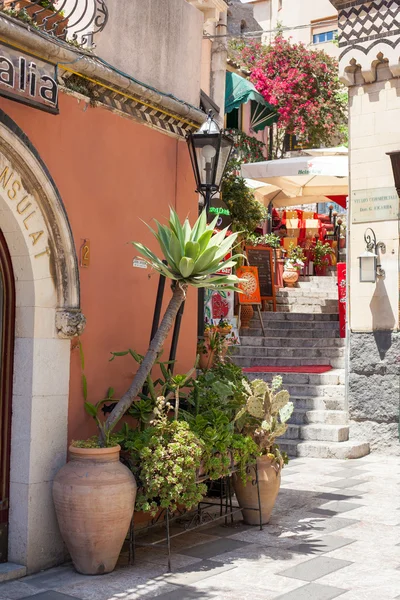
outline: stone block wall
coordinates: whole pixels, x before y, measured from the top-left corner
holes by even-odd
[[[351,438],[368,440],[372,451],[387,452],[400,456],[400,444],[398,440],[399,428],[400,380],[400,332],[382,331],[378,331],[371,333],[358,333],[352,332],[350,338],[350,367],[347,397],[351,429]]]

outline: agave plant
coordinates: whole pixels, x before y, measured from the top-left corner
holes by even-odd
[[[158,242],[167,264],[142,243],[133,242],[134,247],[144,256],[146,261],[153,269],[173,281],[173,294],[160,325],[142,361],[131,385],[110,414],[105,425],[105,430],[108,435],[128,409],[142,388],[173,324],[178,311],[185,298],[188,286],[203,287],[214,289],[226,289],[242,292],[235,285],[241,281],[235,275],[216,275],[221,269],[234,266],[240,254],[229,260],[223,260],[234,244],[238,234],[227,235],[228,228],[215,233],[217,218],[207,225],[206,210],[201,214],[192,228],[187,218],[181,225],[175,210],[171,209],[167,226],[157,222],[157,231],[150,228]]]
[[[259,447],[263,454],[273,455],[282,464],[282,455],[274,441],[286,432],[288,426],[287,422],[292,414],[294,406],[290,399],[289,392],[282,389],[282,380],[281,376],[275,376],[270,387],[265,381],[258,379],[251,382],[242,381],[246,396],[246,403],[238,412],[235,419],[237,429],[252,437]]]
[[[157,256],[141,243],[133,243],[136,249],[144,256],[147,263],[161,274],[171,279],[191,286],[217,289],[221,288],[241,291],[233,285],[239,281],[236,276],[215,276],[215,273],[223,268],[235,267],[237,257],[224,261],[225,257],[232,247],[239,233],[227,235],[228,227],[217,233],[214,232],[218,216],[207,226],[206,211],[203,211],[192,229],[187,218],[182,226],[175,211],[171,209],[168,225],[162,225],[156,220],[157,232],[149,227],[158,241],[167,262],[167,266]]]

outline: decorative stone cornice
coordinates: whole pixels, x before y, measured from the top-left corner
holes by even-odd
[[[59,309],[56,313],[56,328],[58,337],[63,338],[71,338],[79,336],[83,333],[86,323],[86,319],[82,312],[78,309]]]
[[[376,81],[376,71],[378,64],[386,63],[394,77],[400,77],[400,7],[399,0],[367,0],[361,1],[331,0],[331,2],[338,10],[340,60],[340,75],[342,82],[349,86],[355,85],[355,73],[360,70],[365,82],[370,83]]]
[[[220,13],[227,12],[228,7],[224,0],[187,0],[191,5],[195,7],[203,13],[205,22],[209,21],[214,22],[218,22]]]

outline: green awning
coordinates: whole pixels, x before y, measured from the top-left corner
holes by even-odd
[[[255,88],[251,82],[235,73],[226,71],[225,114],[230,113],[232,110],[237,109],[243,104],[252,101],[252,130],[259,131],[277,120],[277,116],[275,108],[268,104],[263,97]],[[253,111],[253,104],[257,107]]]
[[[264,130],[268,126],[278,121],[278,116],[275,109],[273,109],[268,103],[266,106],[261,104],[256,101],[252,100],[251,103],[251,120],[250,127],[254,132],[258,132]]]

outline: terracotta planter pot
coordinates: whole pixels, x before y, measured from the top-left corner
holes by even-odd
[[[31,0],[4,0],[3,8],[8,9],[13,9],[17,11],[23,10],[24,8],[28,15],[32,17],[37,25],[41,25],[44,21],[44,30],[53,32],[57,36],[61,36],[65,31],[69,21],[62,14],[55,14],[55,12],[36,4],[32,4]]]
[[[257,463],[259,483],[262,524],[268,524],[279,491],[281,482],[281,469],[277,462],[268,458],[267,456],[257,457]],[[252,484],[255,477],[244,485],[242,480],[236,472],[233,476],[233,484],[237,500],[242,510],[243,518],[245,523],[251,525],[260,525],[260,519],[259,513],[255,510],[246,510],[245,506],[249,509],[259,509],[257,486]]]
[[[315,275],[320,276],[326,276],[327,268],[327,266],[325,265],[315,265],[315,262],[314,264],[314,269]]]
[[[137,488],[134,476],[119,460],[120,447],[83,449],[70,446],[69,450],[70,460],[56,475],[53,485],[53,497],[60,530],[77,572],[89,575],[105,574],[114,570],[117,561],[132,518]]]
[[[284,282],[287,287],[294,287],[297,282],[299,278],[299,274],[297,270],[295,269],[284,269],[282,277]]]
[[[250,322],[254,314],[254,310],[252,306],[253,305],[242,305],[240,314],[241,320],[241,324],[240,324],[242,329],[246,329],[250,327]]]
[[[199,356],[199,365],[200,369],[205,370],[206,370],[212,367],[214,363],[215,359],[215,352],[211,350],[210,350],[206,353],[200,353]]]

